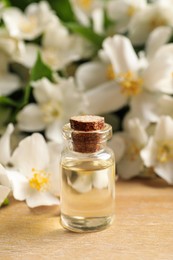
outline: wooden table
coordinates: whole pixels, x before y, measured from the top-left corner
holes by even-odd
[[[147,180],[141,179],[138,179],[127,182],[117,182],[117,198],[116,209],[117,215],[115,223],[108,229],[101,232],[82,234],[77,234],[66,231],[59,225],[59,211],[58,207],[42,207],[31,210],[22,202],[12,201],[10,206],[0,209],[0,260],[20,259],[24,260],[61,259],[78,259],[95,260],[99,259],[110,260],[133,260],[137,259],[142,260],[173,260],[173,187],[169,186],[159,179],[153,179]]]

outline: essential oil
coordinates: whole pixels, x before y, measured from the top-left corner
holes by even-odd
[[[85,232],[98,231],[104,229],[110,225],[113,221],[115,213],[115,162],[113,153],[106,145],[106,141],[111,134],[111,127],[105,123],[99,130],[94,130],[90,131],[90,129],[87,116],[81,119],[87,122],[87,130],[89,127],[89,131],[81,131],[72,129],[69,124],[65,126],[63,130],[64,135],[68,140],[68,144],[62,155],[61,162],[61,224],[67,229],[77,232]],[[96,138],[92,139],[93,134]],[[93,120],[97,120],[95,116]]]

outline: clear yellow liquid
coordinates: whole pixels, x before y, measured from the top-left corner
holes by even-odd
[[[96,161],[79,161],[71,162],[67,161],[62,164],[62,172],[61,195],[61,222],[64,227],[73,231],[79,232],[86,231],[96,231],[105,228],[111,224],[115,213],[115,164],[113,160],[104,161],[100,160]]]

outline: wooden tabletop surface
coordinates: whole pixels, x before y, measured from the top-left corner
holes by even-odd
[[[10,206],[0,209],[0,260],[16,260],[20,259],[24,260],[57,259],[69,260],[73,259],[92,260],[98,259],[111,260],[144,260],[173,260],[173,187],[169,186],[159,179],[137,179],[126,182],[118,181],[117,186],[116,215],[116,219],[113,225],[109,228],[101,232],[81,234],[72,233],[64,230],[59,223],[59,207],[41,207],[30,210],[25,203],[12,200]]]

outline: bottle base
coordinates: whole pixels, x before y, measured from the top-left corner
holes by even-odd
[[[103,230],[109,227],[112,223],[114,219],[114,216],[110,215],[112,216],[96,217],[94,218],[90,217],[86,218],[88,217],[68,216],[64,214],[61,214],[61,219],[60,217],[61,224],[64,228],[74,232],[82,233],[83,232],[94,232]]]

